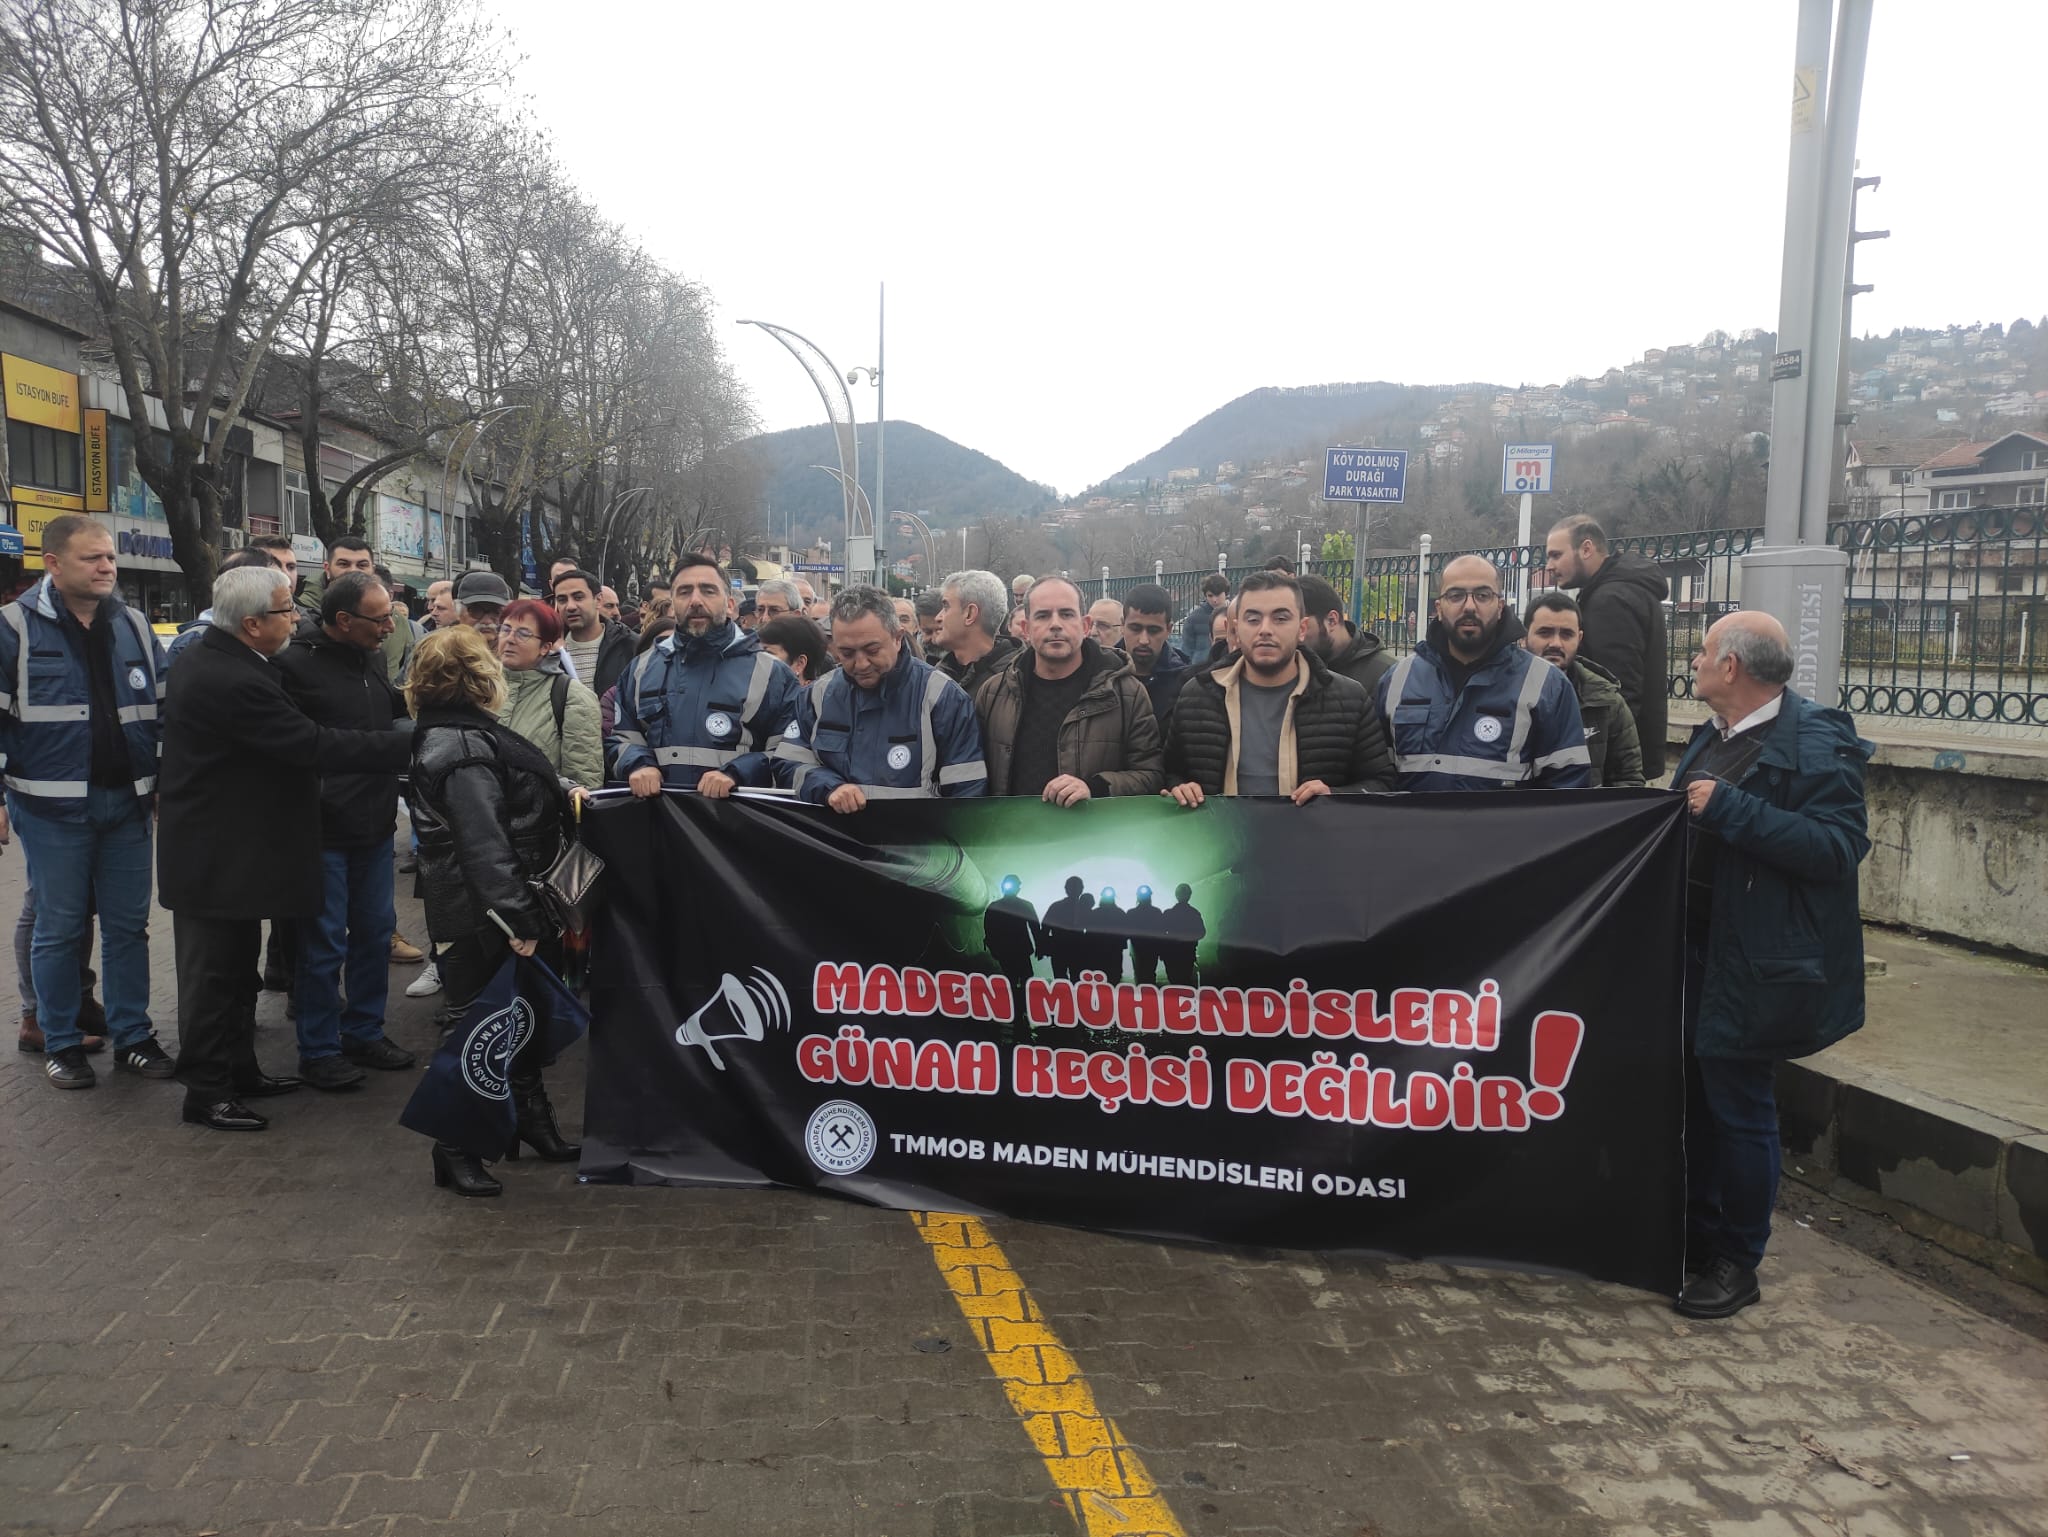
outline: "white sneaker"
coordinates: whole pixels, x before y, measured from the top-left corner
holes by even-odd
[[[415,998],[426,997],[441,991],[442,985],[435,962],[429,959],[418,974],[404,989],[406,996]]]

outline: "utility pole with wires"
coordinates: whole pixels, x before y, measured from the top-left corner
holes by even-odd
[[[1854,297],[1873,291],[1874,285],[1855,281],[1856,246],[1863,241],[1889,238],[1889,230],[1862,231],[1855,227],[1857,199],[1863,189],[1875,190],[1882,184],[1879,176],[1855,176],[1852,185],[1850,223],[1842,305],[1842,341],[1838,371],[1834,445],[1829,496],[1829,521],[1845,520],[1850,514],[1846,477],[1849,431],[1857,416],[1851,407],[1850,354],[1854,333],[1851,320]]]

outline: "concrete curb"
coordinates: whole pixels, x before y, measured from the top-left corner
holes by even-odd
[[[1879,1195],[1927,1213],[1945,1223],[2040,1259],[2048,1259],[2048,1133],[1923,1093],[1882,1076],[1804,1062],[1784,1062],[1777,1069],[1777,1091],[1783,1144],[1788,1151]]]

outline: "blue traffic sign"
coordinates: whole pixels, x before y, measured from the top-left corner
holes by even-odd
[[[1338,501],[1401,503],[1404,498],[1407,451],[1372,448],[1328,448],[1326,452],[1325,500]]]
[[[788,568],[800,572],[808,572],[834,574],[845,572],[845,567],[843,563],[794,563]]]

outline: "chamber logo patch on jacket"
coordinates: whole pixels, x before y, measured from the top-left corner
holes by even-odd
[[[1502,729],[1500,719],[1492,716],[1480,716],[1474,724],[1474,732],[1480,741],[1491,743],[1499,739]]]
[[[887,762],[892,769],[901,770],[907,767],[911,760],[911,750],[906,744],[898,744],[891,747],[887,755]]]
[[[732,723],[730,717],[722,712],[714,712],[706,716],[705,725],[706,733],[714,737],[724,737],[732,732]]]

